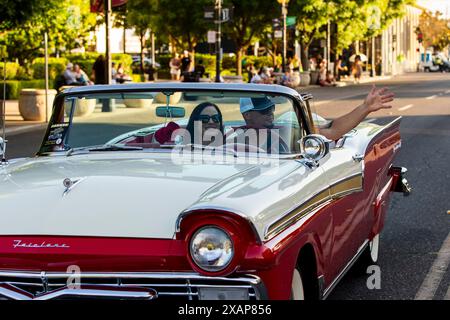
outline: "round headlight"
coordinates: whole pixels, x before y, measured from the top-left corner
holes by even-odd
[[[193,236],[190,243],[190,253],[193,260],[197,266],[206,271],[214,272],[223,270],[232,260],[234,253],[233,243],[229,235],[224,231],[216,227],[205,227],[198,230]]]

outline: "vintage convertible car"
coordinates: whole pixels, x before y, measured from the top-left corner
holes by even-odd
[[[70,88],[56,96],[52,117],[40,149],[34,158],[9,160],[0,167],[0,299],[43,300],[63,298],[95,298],[144,299],[165,298],[208,299],[324,299],[354,263],[376,264],[379,251],[379,236],[383,226],[391,191],[409,192],[404,168],[392,166],[401,145],[399,118],[384,126],[364,122],[337,141],[330,141],[317,133],[317,127],[328,122],[313,113],[310,106],[312,96],[284,87],[268,85],[161,83]],[[251,126],[251,121],[243,115],[252,113],[271,122],[263,129]],[[189,139],[189,120],[200,126],[200,140]],[[216,113],[197,118],[197,105],[210,104],[208,111]],[[203,131],[202,124],[216,124],[214,140]]]

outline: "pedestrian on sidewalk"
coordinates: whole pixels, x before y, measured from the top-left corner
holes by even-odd
[[[99,55],[95,61],[92,70],[91,78],[92,78],[95,84],[107,84],[106,77],[106,60],[104,56],[103,55]]]
[[[65,83],[65,85],[76,86],[80,85],[82,84],[77,81],[76,75],[73,68],[73,64],[69,62],[66,67],[65,72],[64,70],[63,76]]]
[[[320,64],[319,75],[319,84],[323,87],[337,86],[334,78],[330,71],[328,71],[328,63],[326,59],[323,59]]]
[[[173,58],[171,59],[169,64],[170,68],[170,72],[172,80],[180,80],[181,70],[180,71],[181,65],[181,61],[178,53],[175,53]]]
[[[354,78],[354,83],[360,84],[360,81],[362,73],[362,65],[361,56],[359,55],[358,54],[355,58],[355,60],[352,67],[352,74]]]

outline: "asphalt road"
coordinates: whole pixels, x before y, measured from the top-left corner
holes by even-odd
[[[409,197],[393,194],[384,230],[381,236],[381,243],[379,263],[381,274],[381,289],[369,289],[366,284],[369,276],[352,271],[346,275],[328,299],[415,299],[416,297],[424,299],[450,299],[450,271],[448,267],[450,259],[450,190],[450,75],[446,74],[429,73],[427,74],[408,74],[388,81],[377,83],[377,86],[387,86],[397,95],[392,109],[379,111],[370,116],[370,120],[380,124],[386,123],[399,115],[403,116],[401,128],[402,148],[396,160],[396,164],[409,168],[408,178],[414,189],[413,194]],[[307,89],[316,97],[314,107],[320,115],[331,119],[349,111],[362,102],[371,84],[335,88],[313,88]],[[8,156],[13,157],[31,156],[35,153],[41,141],[44,129],[9,135]]]

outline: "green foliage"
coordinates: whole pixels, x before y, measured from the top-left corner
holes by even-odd
[[[48,67],[49,73],[49,79],[55,79],[59,75],[63,73],[69,61],[65,58],[49,58],[49,63],[48,61],[49,69]],[[33,76],[36,79],[45,79],[45,62],[44,58],[37,58],[32,62]]]
[[[32,74],[32,70],[28,68],[23,66],[19,66],[17,73],[15,77],[16,80],[31,80],[33,79]]]
[[[27,21],[36,13],[42,8],[43,2],[42,0],[0,0],[0,30],[4,30],[6,29],[13,28]]]
[[[203,15],[205,7],[214,5],[214,2],[210,0],[159,0],[157,10],[158,14],[155,17],[155,32],[158,34],[166,34],[171,42],[178,50],[187,49],[193,51],[197,43],[206,37],[207,30],[214,28],[214,24],[205,22]]]
[[[255,68],[259,68],[265,66],[270,67],[274,67],[272,57],[268,56],[245,56],[243,60],[243,67],[245,67],[250,64],[254,64]],[[277,63],[281,63],[281,60],[277,58],[278,59]]]
[[[259,35],[261,35],[267,27],[271,25],[271,21],[275,16],[271,13],[276,13],[276,17],[280,11],[280,5],[275,0],[267,1],[241,0],[229,0],[224,2],[225,6],[234,6],[234,15],[233,20],[225,26],[225,31],[228,37],[234,41],[237,47],[236,68],[239,75],[242,73],[242,69],[241,60],[245,51]]]
[[[22,81],[16,80],[6,80],[6,100],[18,100],[21,90],[26,88],[45,89],[45,80],[26,80]],[[0,97],[3,97],[3,86],[0,86]],[[53,81],[49,80],[49,88],[53,88]]]
[[[67,54],[63,56],[69,62],[74,64],[78,64],[83,71],[85,71],[89,77],[92,73],[92,68],[97,58],[100,54],[95,52],[87,52],[83,54]],[[120,54],[112,54],[112,60],[117,65],[121,63],[123,65],[125,73],[131,74],[131,65],[133,60],[131,55],[119,53]]]
[[[132,82],[145,82],[145,76],[142,74],[131,74],[130,77],[131,75]]]
[[[404,14],[406,5],[415,2],[412,0],[303,0],[294,0],[289,3],[289,11],[297,16],[297,28],[300,34],[300,42],[302,49],[302,65],[305,70],[309,70],[309,65],[307,53],[310,45],[316,39],[324,39],[326,35],[326,26],[328,22],[332,23],[337,25],[337,36],[336,53],[341,52],[345,48],[349,47],[352,43],[358,40],[364,40],[379,34],[389,25],[392,20],[401,16]]]
[[[18,63],[12,62],[7,62],[6,65],[6,79],[10,80],[16,78],[20,66]],[[4,66],[4,64],[2,60],[0,63],[0,79],[3,80],[5,75]]]
[[[83,0],[36,0],[32,2],[32,10],[18,28],[12,27],[15,17],[10,18],[11,23],[3,23],[0,28],[5,30],[3,35],[0,39],[0,45],[7,46],[8,54],[10,58],[18,58],[21,64],[31,61],[35,58],[43,55],[43,47],[44,33],[48,32],[49,48],[50,53],[55,53],[79,47],[86,44],[88,33],[96,24],[96,15],[90,12],[89,1]],[[17,12],[17,19],[20,19],[20,12]],[[7,2],[11,2],[7,0],[0,0],[0,2]],[[28,8],[25,4],[23,8]]]

